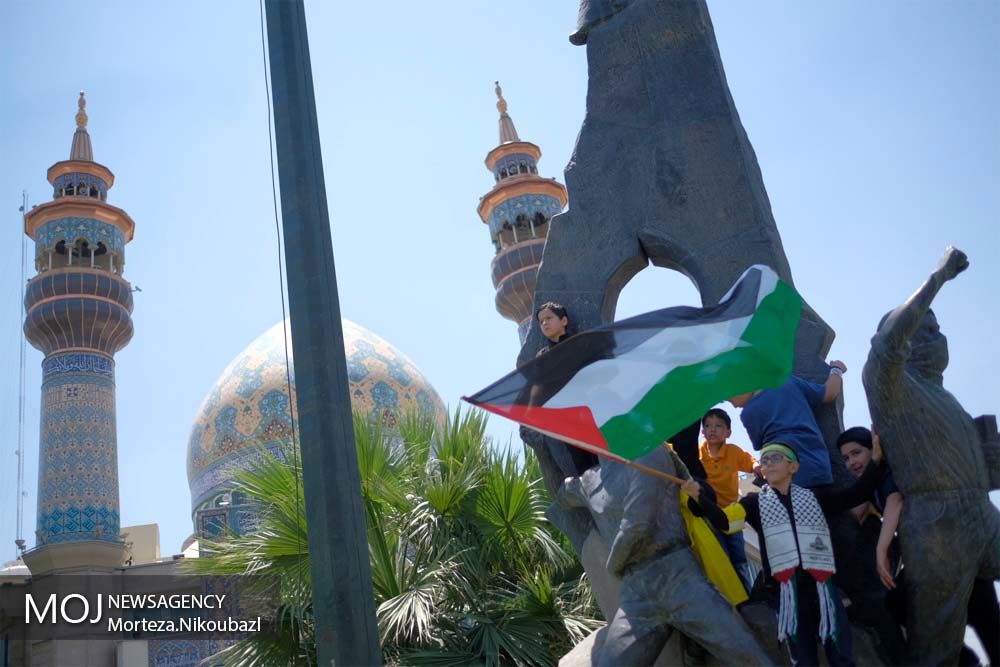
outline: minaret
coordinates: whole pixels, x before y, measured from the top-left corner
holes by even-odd
[[[134,222],[125,211],[105,202],[115,177],[107,167],[95,162],[87,128],[86,99],[81,91],[69,159],[53,164],[46,174],[54,189],[52,201],[33,208],[24,218],[24,231],[35,243],[35,276],[26,287],[24,332],[29,342],[43,353],[36,547],[24,556],[33,574],[64,568],[115,567],[122,563],[124,549],[120,535],[114,372],[114,356],[133,336],[131,284],[123,278],[125,244],[133,238]]]
[[[491,265],[493,283],[496,289],[495,305],[500,314],[518,324],[518,332],[522,345],[528,332],[532,315],[537,269],[540,263],[551,217],[561,211],[567,203],[566,188],[554,179],[539,177],[536,164],[542,153],[538,146],[520,139],[509,115],[500,85],[496,81],[497,108],[499,112],[499,144],[486,155],[485,165],[494,175],[495,185],[480,201],[478,212],[483,222],[487,224],[496,253]]]

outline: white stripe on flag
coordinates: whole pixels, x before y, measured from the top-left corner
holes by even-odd
[[[777,285],[779,278],[777,274],[771,267],[761,264],[757,264],[749,267],[723,296],[720,300],[720,304],[724,302],[732,296],[740,282],[749,274],[754,271],[759,271],[761,275],[759,287],[755,305],[759,306],[763,299],[774,291]]]
[[[586,406],[592,410],[596,424],[600,427],[613,417],[629,412],[657,382],[676,368],[700,363],[745,344],[739,340],[753,316],[747,316],[722,322],[686,327],[664,329],[626,354],[616,358],[600,360],[584,367],[558,392],[543,405],[547,408],[562,408]]]
[[[769,267],[762,265],[754,265],[761,270],[761,277],[756,304],[759,307],[764,298],[771,294],[775,289],[779,280],[778,274]]]

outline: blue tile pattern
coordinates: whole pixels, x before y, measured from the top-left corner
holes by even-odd
[[[510,176],[528,173],[537,173],[537,166],[535,160],[531,155],[520,153],[513,153],[500,158],[494,165],[494,174],[497,179],[506,178]]]
[[[213,655],[232,643],[231,641],[209,640],[189,640],[178,639],[174,640],[148,640],[148,667],[196,667],[203,660]]]
[[[526,194],[510,198],[495,206],[490,215],[489,222],[490,235],[495,239],[505,221],[513,225],[518,215],[523,214],[532,219],[536,213],[541,212],[547,220],[562,211],[562,206],[558,199],[549,195],[537,194]]]
[[[39,544],[87,540],[119,541],[120,529],[115,410],[114,361],[98,354],[72,353],[50,356],[43,363],[38,495],[37,534]]]
[[[287,383],[282,324],[280,322],[248,346],[225,370],[209,392],[192,427],[188,448],[188,473],[193,509],[197,510],[229,488],[237,471],[251,467],[269,450],[277,456],[291,439],[293,424]],[[353,408],[368,416],[380,418],[390,429],[404,412],[415,410],[441,421],[445,418],[444,405],[436,392],[412,361],[383,339],[348,320],[343,320],[345,351]],[[237,506],[227,524],[238,531],[255,521],[246,506]],[[291,388],[294,396],[294,377]]]
[[[91,247],[96,247],[98,243],[103,243],[120,257],[124,257],[125,239],[123,233],[115,226],[92,218],[76,217],[67,217],[50,221],[40,226],[35,235],[36,251],[36,258],[44,255],[60,241],[72,243],[78,239],[85,239]]]
[[[68,173],[56,178],[53,184],[53,197],[57,199],[60,195],[60,190],[68,186],[76,187],[81,184],[89,187],[96,187],[101,195],[101,199],[106,198],[108,187],[107,183],[101,178],[90,174],[80,173]]]
[[[228,515],[228,511],[224,509],[213,509],[203,511],[199,513],[199,528],[198,532],[201,537],[220,538],[227,534],[229,526]]]
[[[81,353],[69,353],[57,355],[44,359],[42,363],[43,382],[53,381],[59,376],[66,374],[86,373],[113,379],[114,375],[114,363],[113,359],[100,355]]]

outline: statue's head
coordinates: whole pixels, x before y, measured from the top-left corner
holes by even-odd
[[[928,309],[920,325],[910,339],[911,353],[907,362],[907,367],[912,371],[922,376],[941,383],[944,371],[947,367],[949,360],[949,355],[947,339],[940,331],[939,325],[933,310]],[[885,315],[879,325],[879,329],[892,312]]]
[[[911,354],[908,364],[923,373],[935,376],[941,376],[948,365],[949,357],[947,339],[940,331],[939,325],[935,315],[932,310],[928,310],[920,326],[911,339]]]
[[[607,20],[618,12],[623,10],[633,0],[581,0],[576,29],[569,39],[573,45],[582,45],[586,43],[591,28]]]

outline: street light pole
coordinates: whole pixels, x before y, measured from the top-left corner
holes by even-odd
[[[360,479],[355,444],[342,329],[303,0],[265,0],[267,32],[291,328],[310,560],[318,665],[377,665],[381,663]]]

